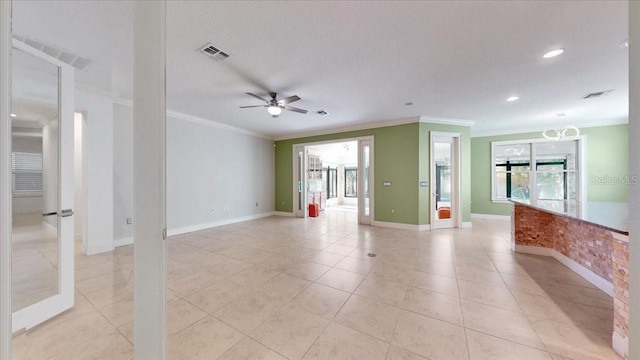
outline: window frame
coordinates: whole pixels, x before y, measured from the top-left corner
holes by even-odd
[[[544,138],[501,141],[491,141],[491,185],[491,201],[494,203],[511,203],[511,198],[498,198],[496,195],[497,173],[496,168],[501,165],[496,165],[496,152],[495,150],[497,146],[512,145],[519,145],[530,146],[529,161],[529,166],[535,162],[535,166],[530,166],[529,174],[530,190],[530,200],[533,204],[537,199],[537,191],[533,191],[533,184],[537,184],[537,166],[543,164],[536,156],[536,144],[543,143],[553,143],[559,141],[577,141],[576,164],[577,168],[575,172],[578,178],[577,181],[576,199],[579,205],[578,210],[581,214],[584,210],[584,204],[586,197],[586,159],[587,155],[586,148],[587,139],[585,134],[580,136],[555,140],[549,140]]]
[[[349,198],[357,198],[358,196],[358,168],[356,167],[345,167],[344,170],[344,197]],[[355,182],[355,193],[350,195],[348,195],[347,186],[347,173],[352,171],[355,175],[354,184]]]

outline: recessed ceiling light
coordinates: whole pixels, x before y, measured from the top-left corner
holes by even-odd
[[[519,97],[517,96],[512,96],[508,98],[507,97],[506,101],[511,102],[519,100]]]
[[[13,113],[11,113],[10,116],[12,117],[16,117],[17,115]]]
[[[559,113],[558,113],[555,115],[559,117],[563,117],[567,114],[563,112]]]
[[[543,55],[543,58],[550,58],[555,57],[563,53],[564,51],[564,49],[560,48],[562,49],[556,49],[548,52]]]

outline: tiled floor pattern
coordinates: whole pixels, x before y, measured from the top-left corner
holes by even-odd
[[[174,237],[169,242],[168,273],[168,327],[167,350],[169,359],[370,359],[407,360],[430,359],[619,359],[610,348],[612,325],[612,299],[552,258],[513,254],[509,248],[509,223],[504,221],[474,220],[472,229],[450,229],[422,232],[358,226],[355,213],[324,211],[319,218],[301,219],[275,217],[235,224]],[[76,308],[32,330],[14,337],[14,359],[132,359],[133,310],[132,246],[126,246],[108,254],[87,257],[76,255]]]

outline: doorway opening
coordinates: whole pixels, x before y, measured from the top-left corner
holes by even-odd
[[[294,216],[299,217],[320,216],[324,214],[340,212],[357,214],[359,223],[372,224],[372,188],[369,184],[373,178],[373,137],[366,137],[314,143],[298,144],[293,146],[294,190]]]

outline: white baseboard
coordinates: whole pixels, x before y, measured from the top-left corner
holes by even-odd
[[[427,231],[431,230],[431,228],[430,224],[424,224],[422,225],[418,225],[418,231]]]
[[[613,284],[582,265],[560,253],[554,249],[535,246],[521,245],[515,245],[515,252],[524,253],[536,255],[551,256],[578,274],[607,294],[612,297],[614,296],[613,288]]]
[[[41,222],[44,226],[47,232],[48,232],[52,235],[57,236],[58,234],[57,228],[54,226],[50,224],[45,221]]]
[[[272,216],[274,212],[268,212],[242,217],[222,220],[214,222],[206,223],[172,229],[168,229],[167,234],[168,236],[172,236],[192,232],[212,228],[220,226],[232,224],[240,222],[248,221],[262,218]]]
[[[420,226],[425,226],[429,227],[429,225],[418,225],[401,223],[389,222],[377,221],[373,221],[372,224],[373,226],[387,228],[406,230],[412,230],[419,231],[421,230]]]
[[[624,358],[628,358],[629,342],[629,341],[628,337],[624,337],[616,332],[614,331],[612,335],[612,347],[617,354]]]
[[[498,220],[510,220],[512,216],[508,215],[504,215],[484,214],[472,213],[471,216],[472,219],[479,219]]]
[[[94,246],[90,246],[86,248],[85,255],[89,256],[107,252],[113,251],[115,248],[113,244],[103,244],[105,245]]]
[[[126,237],[114,240],[114,247],[119,247],[121,246],[133,244],[134,240],[133,236],[129,236],[131,237]]]
[[[291,212],[273,211],[272,214],[273,216],[290,217],[294,217],[294,213],[292,212]]]
[[[472,222],[462,222],[460,227],[463,228],[472,228]]]

